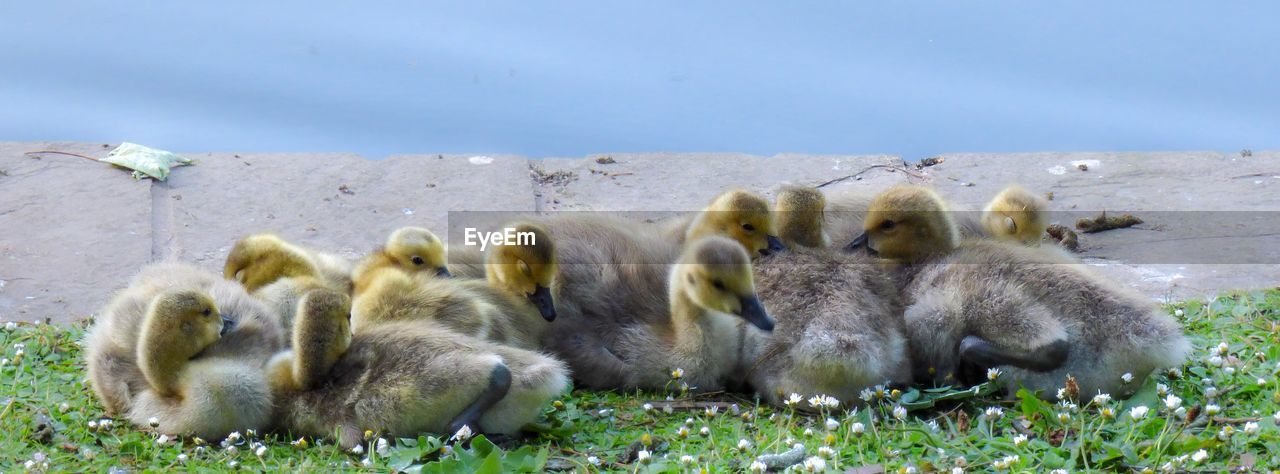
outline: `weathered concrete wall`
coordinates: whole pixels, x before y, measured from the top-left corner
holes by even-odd
[[[112,146],[70,143],[0,143],[0,320],[70,322],[90,316],[145,263],[169,257],[195,262],[216,272],[233,242],[243,234],[265,231],[354,258],[379,244],[392,229],[405,225],[425,226],[444,236],[448,211],[697,210],[722,189],[738,187],[771,194],[782,183],[821,185],[830,192],[873,192],[903,182],[930,184],[962,208],[977,209],[1006,184],[1016,182],[1039,192],[1053,192],[1057,220],[1070,224],[1076,211],[1120,210],[1140,213],[1148,222],[1134,228],[1082,236],[1083,258],[1101,272],[1156,299],[1198,297],[1229,289],[1275,286],[1280,280],[1280,230],[1265,211],[1280,211],[1280,153],[1228,154],[1210,153],[1068,153],[943,155],[943,163],[918,169],[893,156],[780,155],[768,157],[723,153],[593,155],[585,158],[531,158],[491,155],[404,155],[374,162],[352,154],[184,153],[200,163],[174,170],[168,182],[133,181],[127,172],[66,155],[24,156],[29,151],[52,149],[102,157]],[[1214,222],[1211,213],[1195,214],[1164,211],[1246,211],[1238,221]],[[1185,258],[1191,248],[1200,258]]]

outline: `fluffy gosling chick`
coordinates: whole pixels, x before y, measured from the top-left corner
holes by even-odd
[[[742,347],[745,325],[749,324],[765,331],[773,330],[774,322],[756,296],[749,257],[739,243],[722,237],[706,237],[691,243],[669,273],[669,317],[655,324],[631,324],[618,328],[619,338],[612,352],[632,368],[630,383],[626,386],[610,388],[663,390],[672,388],[672,372],[681,368],[685,383],[703,390],[722,389],[742,365]],[[586,380],[588,386],[595,386],[592,380]]]
[[[826,199],[822,192],[815,188],[802,186],[784,186],[778,191],[773,212],[775,224],[780,240],[788,247],[793,248],[797,247],[820,248],[828,247],[831,241],[825,230],[824,222],[825,218]]]
[[[350,289],[352,264],[341,257],[304,248],[288,242],[273,234],[255,234],[243,238],[237,242],[228,255],[223,272],[225,278],[240,282],[248,291],[253,292],[281,278],[307,276],[318,278],[335,288]]]
[[[86,336],[85,351],[87,372],[91,387],[110,415],[122,415],[128,413],[138,393],[149,386],[139,367],[137,356],[138,337],[151,304],[160,294],[169,291],[200,291],[212,297],[222,315],[235,322],[233,329],[202,352],[201,357],[237,358],[261,367],[284,343],[279,323],[270,311],[257,300],[249,296],[239,284],[225,280],[192,265],[180,263],[158,263],[146,266],[132,279],[127,288],[117,293],[98,315]]]
[[[758,293],[771,314],[777,319],[777,326],[771,333],[747,329],[748,382],[766,401],[781,406],[789,394],[796,393],[809,397],[821,394],[833,396],[847,404],[857,403],[860,390],[879,384],[908,384],[912,376],[900,298],[889,274],[865,255],[853,255],[825,249],[812,249],[803,244],[792,246],[791,250],[760,258],[753,266]],[[785,217],[780,217],[780,234],[792,242],[820,243],[825,236],[823,210],[826,204],[817,189],[790,187],[781,190],[777,199],[780,207],[787,203]]]
[[[681,245],[707,236],[718,235],[730,238],[740,243],[752,257],[785,250],[785,244],[775,235],[773,218],[768,201],[756,194],[742,190],[731,190],[720,194],[704,209],[694,215],[674,220],[669,225],[665,232]]]
[[[569,382],[566,368],[560,362],[540,354],[503,346],[458,334],[429,321],[387,323],[351,336],[346,318],[351,304],[345,295],[322,289],[307,294],[300,305],[293,336],[294,349],[274,357],[268,369],[282,424],[295,435],[336,436],[343,449],[359,444],[366,429],[398,436],[412,436],[425,432],[449,435],[466,426],[474,432],[513,434],[537,417],[546,404],[566,390]]]
[[[908,264],[898,270],[905,278],[905,317],[918,379],[947,384],[949,376],[966,385],[985,381],[988,368],[1002,368],[1001,384],[1010,388],[1022,385],[1049,399],[1069,374],[1074,376],[1082,393],[1104,392],[1128,397],[1142,383],[1124,383],[1120,375],[1130,373],[1143,378],[1158,368],[1180,365],[1191,348],[1177,323],[1159,311],[1154,303],[1090,272],[1087,268],[1059,252],[989,240],[957,241],[943,203],[930,190],[906,185],[886,192],[874,201],[864,223],[865,234],[855,241],[856,246]]]
[[[443,277],[451,277],[447,264],[445,244],[436,235],[427,229],[418,227],[404,227],[394,231],[388,238],[383,247],[376,250],[357,264],[353,272],[353,293],[359,293],[367,287],[374,269],[389,266],[394,266],[413,272],[425,272]]]
[[[1000,192],[983,210],[981,222],[986,234],[997,239],[1007,239],[1030,245],[1038,245],[1043,238],[1048,225],[1047,202],[1044,198],[1016,185],[1011,185]]]
[[[137,361],[148,386],[139,392],[127,416],[137,426],[148,426],[152,419],[158,420],[157,430],[168,434],[197,436],[209,439],[218,439],[235,430],[262,429],[270,420],[272,401],[261,366],[241,359],[224,357],[196,356],[217,342],[233,328],[235,322],[221,315],[210,296],[195,289],[162,292],[151,303],[141,327],[137,349]]]

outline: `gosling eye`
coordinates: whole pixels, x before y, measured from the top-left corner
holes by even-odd
[[[425,261],[422,257],[415,255],[411,257],[411,259],[412,263],[416,265],[425,265]]]
[[[755,228],[753,224],[749,223],[745,223],[741,225],[743,229],[749,232],[751,232],[755,231]]]
[[[210,308],[206,308],[202,311],[202,315],[206,317],[208,317],[212,315],[212,311]]]
[[[894,228],[896,224],[894,221],[890,220],[885,220],[879,227],[883,230],[888,230]]]
[[[713,281],[713,287],[717,289],[722,291],[726,289],[725,285],[724,285],[723,281],[722,281],[718,279]]]

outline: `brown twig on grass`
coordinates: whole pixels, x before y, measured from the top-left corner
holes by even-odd
[[[1134,225],[1143,223],[1143,220],[1131,214],[1124,214],[1117,217],[1109,217],[1105,211],[1093,218],[1082,218],[1076,221],[1076,228],[1086,233],[1092,233],[1115,229],[1130,227]]]

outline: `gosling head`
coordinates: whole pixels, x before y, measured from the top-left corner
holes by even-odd
[[[741,245],[724,237],[712,236],[703,238],[691,244],[682,255],[674,270],[672,288],[681,291],[688,299],[701,308],[738,316],[762,330],[771,331],[775,323],[761,303],[755,292],[750,259]]]
[[[984,209],[981,220],[983,226],[990,236],[999,239],[1015,240],[1028,245],[1038,244],[1042,239],[1048,224],[1046,214],[1047,202],[1041,197],[1019,186],[1011,185],[998,194]]]
[[[292,345],[294,352],[293,367],[297,386],[304,389],[316,386],[324,379],[332,367],[347,350],[350,345],[352,334],[350,322],[351,300],[346,294],[322,288],[308,292],[299,301],[292,340]]]
[[[874,255],[907,263],[917,263],[950,251],[958,245],[960,236],[943,200],[931,190],[922,186],[904,185],[891,188],[876,197],[869,206],[864,222],[864,233],[844,247],[848,251],[863,250]]]
[[[530,223],[518,223],[509,227],[515,231],[515,245],[498,245],[491,248],[486,256],[487,278],[494,286],[524,297],[537,308],[541,316],[548,321],[555,320],[556,312],[552,290],[556,280],[557,264],[554,242],[549,233],[541,227]]]
[[[248,267],[272,252],[279,251],[288,244],[278,236],[273,234],[264,233],[246,236],[237,241],[229,253],[224,265],[224,278],[238,281],[243,283],[245,276],[242,272]]]
[[[732,190],[721,194],[705,209],[690,227],[686,236],[686,241],[693,241],[705,236],[718,235],[728,237],[738,242],[747,250],[749,255],[765,255],[786,250],[785,244],[774,234],[773,216],[765,199],[755,194],[740,190]]]
[[[447,268],[446,253],[445,245],[437,236],[427,229],[418,227],[402,227],[393,232],[388,238],[383,251],[400,266],[411,271],[423,271],[446,277],[451,276]]]
[[[775,223],[782,241],[786,244],[815,248],[825,247],[830,244],[830,240],[824,229],[824,215],[826,204],[825,195],[816,188],[800,186],[785,186],[779,190],[774,207]]]
[[[149,305],[143,324],[137,350],[140,369],[161,395],[172,395],[177,389],[174,383],[176,373],[186,362],[217,341],[234,326],[234,322],[222,316],[211,298],[205,293],[194,290],[171,290],[156,296]]]

